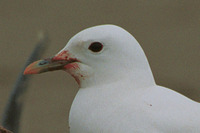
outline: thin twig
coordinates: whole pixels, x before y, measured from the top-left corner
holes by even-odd
[[[30,75],[23,75],[23,72],[27,65],[41,57],[41,55],[45,52],[43,51],[47,48],[49,41],[47,34],[44,34],[40,33],[39,39],[40,39],[32,53],[28,59],[25,65],[19,75],[15,84],[13,88],[10,96],[5,110],[3,115],[2,124],[4,128],[9,129],[9,130],[15,132],[13,133],[17,133],[19,132],[19,128],[21,115],[22,110],[24,101],[25,95],[24,95],[27,89],[28,89],[27,84],[30,78]]]

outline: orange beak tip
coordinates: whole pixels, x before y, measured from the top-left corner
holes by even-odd
[[[31,74],[35,74],[37,73],[31,70],[31,69],[27,67],[24,71],[25,72],[22,74],[26,75]]]
[[[29,69],[25,69],[24,73],[22,74],[26,75],[33,74],[38,74],[36,72],[32,71]]]
[[[34,62],[26,67],[23,74],[26,75],[31,74],[35,74],[39,73],[39,67],[38,67],[35,65],[39,62],[37,61],[35,62]]]

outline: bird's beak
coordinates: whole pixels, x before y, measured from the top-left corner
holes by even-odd
[[[60,53],[55,56],[51,58],[48,58],[43,60],[39,60],[32,63],[28,66],[26,68],[24,72],[24,75],[29,74],[37,74],[45,72],[66,69],[66,66],[70,64],[71,63],[75,62],[79,62],[76,58],[72,58],[68,51],[61,51]]]

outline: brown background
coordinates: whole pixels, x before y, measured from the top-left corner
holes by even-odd
[[[0,113],[2,114],[4,107],[17,76],[37,41],[37,33],[41,30],[47,30],[50,36],[51,43],[48,49],[44,54],[44,57],[48,57],[57,53],[60,49],[64,47],[68,40],[75,34],[81,30],[95,25],[104,24],[116,24],[126,29],[135,36],[142,46],[148,58],[157,83],[164,86],[171,88],[197,101],[200,101],[200,51],[200,0],[153,0],[149,1],[145,0],[129,0],[125,1],[115,0],[97,0],[99,1],[89,0],[85,1],[81,0],[74,1],[64,0],[54,1],[56,0],[43,0],[39,1],[33,0],[23,0],[7,1],[1,0],[0,3]],[[70,77],[67,73],[60,71],[38,75],[34,75],[30,83],[26,98],[25,107],[23,111],[21,133],[32,133],[39,132],[43,133],[58,132],[68,132],[68,114],[73,98],[78,90],[78,86],[72,77]]]

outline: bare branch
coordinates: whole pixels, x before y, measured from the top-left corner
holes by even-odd
[[[23,72],[27,65],[41,57],[41,56],[44,52],[44,51],[47,47],[49,43],[49,40],[47,34],[41,33],[39,33],[39,39],[40,39],[32,53],[28,59],[25,65],[20,73],[16,82],[11,93],[10,97],[3,115],[2,124],[4,127],[14,132],[14,133],[18,133],[19,132],[19,128],[21,115],[22,110],[25,97],[25,93],[28,88],[27,85],[30,78],[30,75],[23,75]]]

